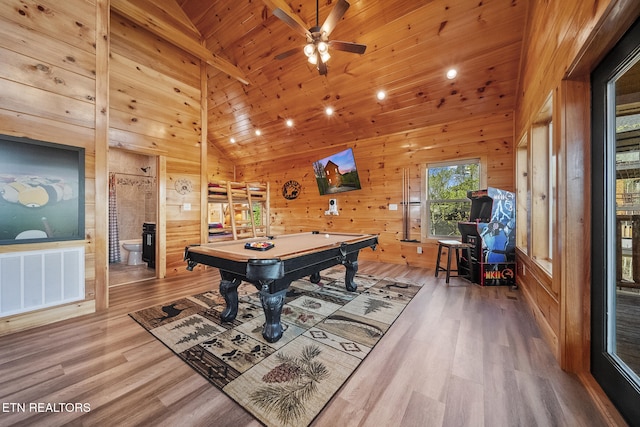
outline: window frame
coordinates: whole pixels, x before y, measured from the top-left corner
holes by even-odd
[[[528,219],[530,234],[528,247],[532,260],[551,276],[553,272],[553,252],[557,199],[557,186],[556,179],[557,157],[553,121],[553,107],[554,97],[551,93],[545,101],[535,120],[531,125],[529,147],[529,169],[530,209],[531,215]]]
[[[529,146],[529,135],[527,131],[520,140],[516,148],[516,247],[525,254],[529,254],[530,240],[531,236],[528,232],[531,219],[530,163]]]
[[[477,156],[455,160],[430,162],[423,165],[421,174],[422,178],[422,190],[423,202],[422,217],[421,221],[422,225],[422,240],[450,238],[456,238],[460,237],[459,232],[455,235],[435,235],[431,234],[431,216],[430,207],[432,203],[443,202],[471,202],[468,198],[460,199],[440,199],[430,200],[428,196],[429,188],[428,179],[429,169],[433,168],[473,164],[477,164],[479,169],[478,171],[479,179],[479,188],[469,189],[474,190],[482,189],[487,187],[486,161],[486,157],[482,156]]]

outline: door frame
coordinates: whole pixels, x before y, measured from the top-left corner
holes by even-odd
[[[612,276],[615,280],[615,265],[608,261],[608,248],[616,247],[612,243],[616,233],[611,231],[610,221],[615,221],[615,213],[611,214],[610,207],[602,201],[608,198],[608,175],[612,174],[609,168],[612,158],[615,165],[615,151],[607,143],[611,139],[607,109],[607,83],[627,65],[631,57],[640,54],[640,19],[629,30],[593,71],[591,80],[592,98],[592,136],[591,140],[592,162],[591,234],[592,238],[591,253],[592,274],[591,287],[591,372],[593,376],[626,420],[640,420],[640,389],[615,359],[607,351],[607,339],[608,335],[607,320],[609,306],[608,289]]]

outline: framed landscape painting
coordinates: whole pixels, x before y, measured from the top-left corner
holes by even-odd
[[[52,143],[24,138],[0,135],[0,245],[69,240],[84,240],[84,148]]]
[[[352,149],[350,148],[314,162],[313,166],[317,184],[319,189],[320,195],[332,194],[361,189],[359,178]]]

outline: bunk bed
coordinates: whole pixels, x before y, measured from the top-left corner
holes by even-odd
[[[208,204],[209,242],[252,237],[261,237],[269,235],[269,183],[221,181],[213,181],[208,184]]]

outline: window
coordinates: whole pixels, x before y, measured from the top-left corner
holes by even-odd
[[[517,217],[516,246],[548,273],[552,275],[553,247],[556,229],[554,229],[557,191],[556,186],[556,171],[557,165],[553,121],[553,98],[550,94],[530,127],[530,132],[521,138],[516,148],[516,193]]]
[[[528,253],[528,226],[530,207],[530,195],[528,181],[529,172],[528,141],[526,134],[520,141],[516,150],[516,203],[517,209],[516,220],[517,224],[516,229],[516,245],[523,253]]]
[[[530,221],[531,239],[531,256],[544,270],[551,274],[552,268],[555,214],[556,182],[556,156],[554,147],[552,115],[553,99],[550,95],[532,126],[531,131],[531,145],[530,149],[531,163],[531,217]]]
[[[260,226],[266,223],[264,219],[264,214],[262,206],[262,203],[257,202],[253,202],[252,206],[252,210],[253,224],[256,226]]]
[[[460,236],[457,223],[469,219],[471,202],[467,197],[467,192],[480,189],[486,180],[481,179],[481,164],[480,159],[468,159],[455,162],[428,164],[425,171],[426,193],[426,207],[423,222],[427,222],[423,230],[427,230],[427,238],[434,238],[452,236]]]

